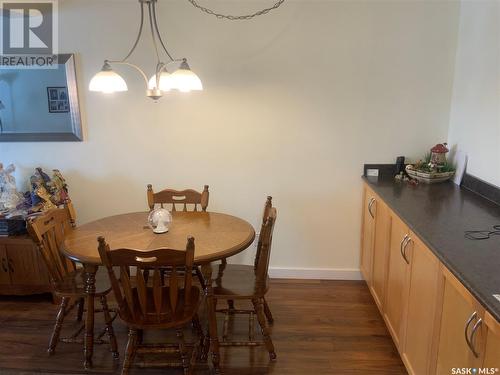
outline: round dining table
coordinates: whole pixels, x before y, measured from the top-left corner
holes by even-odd
[[[94,297],[96,290],[96,274],[101,261],[98,251],[98,237],[103,236],[111,249],[130,249],[146,251],[160,249],[169,249],[184,250],[186,246],[188,236],[193,236],[195,240],[195,248],[194,261],[195,265],[200,266],[204,278],[211,357],[215,370],[219,371],[219,346],[212,286],[212,270],[211,263],[234,255],[248,248],[252,243],[255,237],[254,227],[245,220],[226,214],[210,212],[196,212],[172,211],[172,220],[168,232],[161,234],[155,234],[147,224],[149,212],[136,212],[106,217],[74,228],[66,237],[63,251],[67,257],[83,265],[83,276],[86,294],[87,311],[94,311]],[[94,320],[94,314],[87,313],[85,323],[84,350],[85,357],[84,366],[88,368],[92,367]]]

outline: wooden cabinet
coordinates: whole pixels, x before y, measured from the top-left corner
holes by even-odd
[[[10,283],[10,277],[8,261],[6,246],[0,244],[0,287],[1,289],[3,285],[9,285]]]
[[[500,323],[491,316],[412,231],[369,187],[365,185],[361,255],[361,270],[372,295],[382,314],[409,374],[414,375],[452,374],[452,369],[483,369],[477,373],[496,374],[495,369],[500,368]]]
[[[465,368],[480,367],[482,363],[480,356],[476,356],[475,352],[479,353],[482,349],[483,337],[482,317],[484,313],[483,309],[458,280],[448,271],[444,269],[443,273],[445,277],[444,291],[441,324],[439,338],[439,345],[437,365],[437,374],[450,374],[452,368]]]
[[[375,193],[365,186],[364,190],[362,227],[361,248],[361,256],[360,265],[361,273],[369,286],[371,283],[372,263],[375,227],[376,201]]]
[[[402,356],[410,374],[429,374],[434,372],[435,356],[437,345],[436,339],[441,310],[439,304],[441,300],[443,281],[440,271],[440,262],[415,234],[410,232],[407,248],[407,258],[411,252],[411,266],[406,321],[405,340],[402,346]]]
[[[385,293],[387,277],[389,239],[391,226],[390,211],[386,204],[378,198],[376,202],[375,227],[373,253],[372,260],[372,271],[370,288],[373,296],[380,310],[382,312],[385,301]]]
[[[51,288],[48,273],[45,265],[34,242],[28,236],[18,236],[14,237],[0,237],[0,295],[20,295],[50,292]]]
[[[487,311],[484,318],[485,325],[487,330],[485,334],[486,336],[484,353],[484,357],[483,368],[500,368],[500,323],[495,320]]]
[[[406,308],[408,297],[410,275],[411,255],[412,248],[408,246],[409,229],[392,211],[390,217],[391,224],[388,260],[388,271],[384,315],[388,328],[395,342],[396,346],[400,348],[404,333],[404,321],[406,314]]]

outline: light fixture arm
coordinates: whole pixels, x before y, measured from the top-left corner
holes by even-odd
[[[144,71],[138,66],[132,63],[126,61],[120,60],[105,60],[105,65],[108,64],[124,65],[129,66],[137,70],[142,76],[143,77],[146,84],[146,87],[148,87],[148,79]]]
[[[134,52],[141,38],[144,24],[144,4],[141,0],[140,3],[141,17],[140,24],[138,34],[134,44],[129,52],[123,59],[118,61],[124,62],[127,61]]]
[[[156,6],[154,2],[152,7],[153,15],[153,20],[154,28],[156,32],[158,39],[163,49],[168,57],[169,57],[171,61],[174,61],[175,60],[172,56],[168,51],[165,44],[162,39],[161,34],[159,30],[157,19],[156,10]]]

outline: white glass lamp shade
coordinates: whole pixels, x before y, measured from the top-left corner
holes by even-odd
[[[203,90],[202,83],[200,79],[190,68],[185,59],[180,66],[176,71],[172,73],[170,77],[171,83],[171,87],[182,92],[199,91]]]
[[[152,90],[157,88],[162,91],[164,92],[172,90],[171,74],[165,71],[160,72],[160,77],[158,87],[156,87],[157,82],[156,79],[156,74],[152,76],[150,80],[149,79],[148,88]]]
[[[112,70],[111,66],[107,63],[105,63],[101,71],[94,76],[90,82],[89,87],[90,91],[106,93],[110,93],[127,91],[128,89],[127,85],[125,81],[122,77]]]
[[[172,217],[169,211],[163,208],[159,208],[151,211],[148,217],[148,224],[154,233],[159,233],[157,234],[168,232],[170,225],[172,221]]]

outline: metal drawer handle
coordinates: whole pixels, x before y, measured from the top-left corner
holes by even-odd
[[[8,270],[7,265],[6,267],[7,262],[5,258],[2,258],[2,268],[4,272],[8,272]]]
[[[471,332],[470,341],[470,348],[473,354],[476,358],[479,358],[479,354],[476,350],[475,345],[475,335],[478,329],[482,324],[482,320],[483,319],[479,318],[473,327]]]
[[[412,240],[411,237],[408,236],[407,240],[406,241],[403,246],[403,252],[402,254],[404,259],[407,264],[411,264],[410,263],[407,257],[406,253],[406,249],[408,245]]]
[[[466,322],[464,331],[465,339],[467,345],[472,352],[474,352],[474,350],[472,347],[471,341],[470,341],[468,333],[469,327],[472,322],[477,316],[477,312],[475,311],[474,311]]]
[[[400,246],[400,251],[401,255],[405,260],[406,262],[406,259],[403,252],[403,243],[404,245],[409,237],[409,236],[407,233],[401,241]]]
[[[371,217],[374,218],[374,215],[372,211],[372,207],[375,202],[375,198],[371,198],[368,205],[368,210]]]

